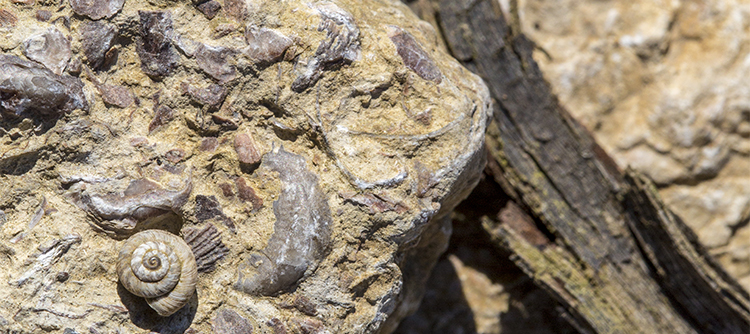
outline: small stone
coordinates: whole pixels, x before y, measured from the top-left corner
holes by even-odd
[[[124,4],[125,0],[70,0],[70,5],[76,14],[86,16],[94,20],[98,20],[105,17],[107,18],[111,17],[119,11],[120,11]]]
[[[150,133],[159,128],[167,124],[173,120],[175,116],[173,110],[168,107],[163,105],[159,105],[156,110],[154,117],[149,125],[149,133]]]
[[[213,39],[218,39],[222,37],[226,36],[233,32],[237,30],[237,26],[235,24],[231,23],[224,23],[216,26],[213,31],[211,35],[212,40]]]
[[[141,69],[147,74],[153,77],[160,78],[169,75],[176,66],[179,56],[171,45],[171,40],[173,32],[171,13],[168,11],[139,11],[140,25],[140,38],[137,46],[137,50],[141,63]]]
[[[223,7],[227,16],[231,17],[238,21],[243,22],[247,15],[247,5],[245,0],[223,0]]]
[[[176,149],[172,149],[165,153],[164,158],[173,163],[177,163],[183,160],[186,154],[184,150],[178,148]]]
[[[228,183],[221,183],[217,185],[219,186],[219,187],[222,191],[223,196],[230,199],[234,197],[234,194],[232,190],[232,186]],[[0,220],[0,223],[2,223],[2,220]]]
[[[220,310],[212,322],[213,332],[216,334],[253,334],[253,326],[251,322],[234,311],[226,308]]]
[[[134,98],[131,92],[125,87],[117,85],[100,84],[96,86],[102,97],[102,99],[106,104],[116,106],[121,108],[125,108],[129,106],[134,102]]]
[[[423,79],[435,82],[439,84],[442,80],[442,74],[435,63],[418,43],[413,36],[406,31],[398,27],[392,26],[389,36],[394,45],[396,46],[397,52],[402,59],[407,68],[412,70]]]
[[[47,22],[51,18],[52,14],[50,11],[46,10],[37,10],[35,16],[36,19],[41,22]]]
[[[215,47],[202,44],[195,53],[196,61],[201,69],[215,79],[221,82],[227,82],[232,80],[237,77],[237,72],[234,66],[228,63],[228,59],[233,56],[237,52],[225,47],[217,46]]]
[[[61,75],[71,57],[70,41],[57,29],[51,27],[43,33],[29,37],[24,43],[24,54],[30,59],[39,62],[51,70],[57,75]]]
[[[188,85],[187,88],[187,92],[193,100],[203,105],[214,106],[221,104],[226,96],[227,92],[226,88],[220,85],[216,84],[211,84],[204,88],[198,88]]]
[[[63,282],[67,281],[69,277],[69,273],[64,271],[62,272],[58,272],[56,276],[56,280],[59,282]]]
[[[241,163],[246,164],[253,165],[259,163],[261,159],[261,155],[254,140],[252,136],[246,133],[240,133],[235,136],[234,147],[238,157],[238,159]]]
[[[293,41],[276,30],[264,28],[258,28],[249,26],[246,30],[245,38],[248,46],[245,53],[257,62],[263,64],[269,64],[279,60],[283,56],[285,51],[293,44]]]
[[[210,0],[210,1],[205,2],[197,6],[198,10],[202,12],[209,20],[213,19],[218,13],[221,8],[221,4],[218,2],[214,0]]]
[[[104,61],[105,55],[112,45],[112,43],[117,33],[116,25],[99,21],[86,21],[80,26],[82,48],[87,61],[91,67],[95,69],[100,67]]]
[[[200,146],[200,150],[202,151],[211,152],[215,151],[219,144],[217,138],[213,137],[207,137],[202,139]]]
[[[197,219],[202,222],[207,220],[216,219],[224,224],[231,232],[236,232],[236,227],[233,221],[225,215],[216,197],[212,195],[211,196],[197,195],[196,198],[196,210],[195,214]]]

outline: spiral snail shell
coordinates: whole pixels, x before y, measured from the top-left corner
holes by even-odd
[[[161,316],[169,316],[183,307],[194,293],[197,281],[197,267],[195,257],[189,246],[179,237],[170,233],[159,230],[147,230],[135,234],[128,239],[119,253],[117,268],[119,280],[126,289],[135,295],[145,298],[150,307],[154,309]]]

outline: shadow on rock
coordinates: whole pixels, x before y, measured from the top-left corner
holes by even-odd
[[[185,332],[191,325],[195,316],[198,306],[198,301],[197,290],[184,307],[170,316],[166,317],[159,316],[147,303],[145,299],[134,295],[128,291],[118,282],[117,292],[122,302],[129,312],[130,321],[138,327],[143,329],[162,334],[180,334]]]

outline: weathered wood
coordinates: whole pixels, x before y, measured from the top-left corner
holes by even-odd
[[[496,180],[513,200],[497,217],[487,217],[482,224],[496,242],[512,252],[514,262],[567,308],[573,323],[581,332],[604,333],[750,333],[750,297],[722,271],[699,245],[691,231],[662,204],[653,186],[641,176],[631,171],[623,173],[597,144],[590,134],[572,118],[557,100],[532,57],[534,44],[515,29],[509,28],[496,0],[419,0],[409,4],[437,26],[450,52],[467,67],[485,79],[495,100],[494,123],[488,132],[487,141],[492,159],[490,166]]]

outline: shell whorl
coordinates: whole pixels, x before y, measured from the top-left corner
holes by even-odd
[[[148,230],[137,233],[128,239],[120,251],[117,266],[117,271],[120,281],[125,288],[135,295],[146,298],[147,303],[162,316],[168,316],[174,313],[184,306],[195,291],[197,280],[197,267],[195,258],[189,246],[180,237],[161,230]]]

